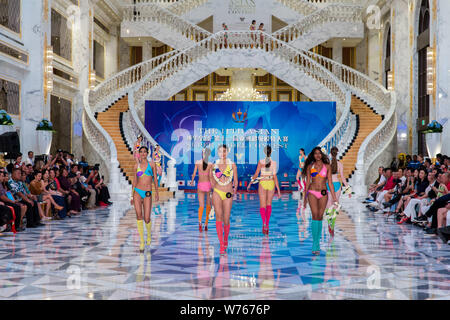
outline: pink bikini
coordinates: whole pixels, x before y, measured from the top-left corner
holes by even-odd
[[[311,177],[315,178],[313,177],[319,176],[323,178],[326,178],[327,176],[327,169],[325,164],[323,164],[322,168],[319,173],[314,167],[314,165],[311,169]],[[327,190],[325,189],[321,191],[312,190],[308,190],[308,193],[310,193],[318,199],[320,199],[324,196],[327,195]]]
[[[198,189],[203,192],[210,192],[212,187],[210,182],[208,181],[204,181],[206,182],[199,182],[198,185]],[[208,176],[208,172],[200,172],[199,170],[199,175],[202,176]]]

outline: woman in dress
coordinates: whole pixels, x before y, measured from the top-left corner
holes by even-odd
[[[48,170],[39,171],[35,172],[33,181],[31,181],[29,189],[33,195],[37,196],[39,203],[46,203],[46,214],[41,216],[41,219],[45,220],[50,218],[50,211],[52,206],[58,211],[62,211],[63,207],[57,204],[50,194],[45,189],[46,185],[43,179],[42,180],[43,174],[47,175],[48,180]]]
[[[277,175],[277,163],[270,158],[272,150],[271,146],[266,146],[264,150],[266,155],[266,158],[259,161],[256,171],[251,180],[248,186],[247,190],[249,190],[251,185],[255,182],[260,172],[258,192],[260,201],[260,213],[262,220],[263,224],[262,233],[267,235],[269,232],[269,223],[271,215],[272,209],[272,202],[275,192],[275,187],[279,196],[281,199],[281,195]]]
[[[328,194],[326,184],[332,185],[332,172],[328,157],[323,153],[320,147],[315,147],[307,157],[302,174],[306,179],[305,192],[303,206],[305,209],[308,201],[312,212],[312,229],[313,243],[312,252],[315,256],[320,254],[320,239],[322,231],[322,222],[328,199]],[[335,203],[339,203],[333,188],[330,191],[332,198]]]
[[[237,193],[238,181],[237,167],[234,162],[227,158],[228,153],[228,149],[226,145],[221,145],[218,150],[219,158],[211,171],[211,180],[213,183],[213,192],[212,199],[216,216],[216,229],[220,244],[220,253],[221,255],[225,254],[228,244],[228,238],[230,230],[230,217],[233,201],[233,195]]]
[[[191,184],[193,184],[197,171],[199,174],[198,187],[197,191],[199,204],[198,214],[199,224],[199,231],[202,232],[202,221],[203,211],[205,207],[205,195],[206,197],[206,208],[205,231],[208,231],[208,226],[209,214],[211,210],[211,190],[210,173],[212,166],[208,161],[211,152],[209,148],[204,148],[202,160],[198,161],[195,166],[191,181]]]
[[[260,23],[258,30],[258,31],[262,32],[260,34],[260,47],[263,48],[264,48],[264,37],[263,32],[265,32],[264,25],[264,23]]]
[[[145,247],[144,238],[144,220],[147,231],[147,245],[151,245],[151,219],[152,197],[152,179],[155,186],[155,200],[159,202],[158,183],[156,175],[156,166],[153,161],[149,162],[147,159],[148,155],[148,147],[142,146],[139,150],[139,164],[135,165],[135,169],[136,173],[133,180],[132,187],[131,203],[135,208],[137,220],[137,226],[140,238],[140,253],[144,252]],[[145,167],[145,170],[140,169]]]
[[[46,191],[50,194],[53,199],[62,209],[58,211],[58,214],[53,215],[53,219],[57,220],[64,219],[67,215],[67,209],[64,196],[61,192],[58,191],[59,187],[57,177],[59,170],[55,169],[51,169],[49,170],[45,170],[42,176],[43,178],[44,184]]]

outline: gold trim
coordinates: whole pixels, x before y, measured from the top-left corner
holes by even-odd
[[[19,48],[4,41],[0,39],[0,43],[1,43],[5,45],[26,55],[27,57],[27,62],[24,62],[24,61],[17,58],[11,56],[5,53],[1,52],[0,53],[6,57],[10,58],[22,63],[23,64],[28,66],[29,64],[29,53]]]

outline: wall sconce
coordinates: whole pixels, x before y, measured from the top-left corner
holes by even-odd
[[[89,77],[90,89],[93,90],[96,86],[96,74],[95,70],[92,70],[90,73]]]
[[[428,47],[427,50],[427,94],[429,95],[433,95],[435,91],[434,81],[435,77],[435,49],[431,47]]]
[[[45,83],[44,85],[47,92],[52,92],[53,90],[53,47],[51,46],[46,46],[45,51],[45,58],[44,56],[45,64],[45,74],[44,72]]]
[[[389,71],[387,75],[387,88],[389,91],[393,91],[394,90],[393,81],[393,75],[392,71]]]

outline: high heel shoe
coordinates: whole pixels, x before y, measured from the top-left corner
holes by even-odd
[[[410,218],[406,216],[405,216],[398,222],[396,223],[398,224],[402,224],[408,221]]]
[[[202,232],[202,225],[203,224],[199,223],[199,232]]]
[[[220,248],[220,255],[225,255],[225,249],[224,245],[221,245]]]
[[[209,226],[205,225],[204,230],[207,231],[208,231],[208,227]]]

